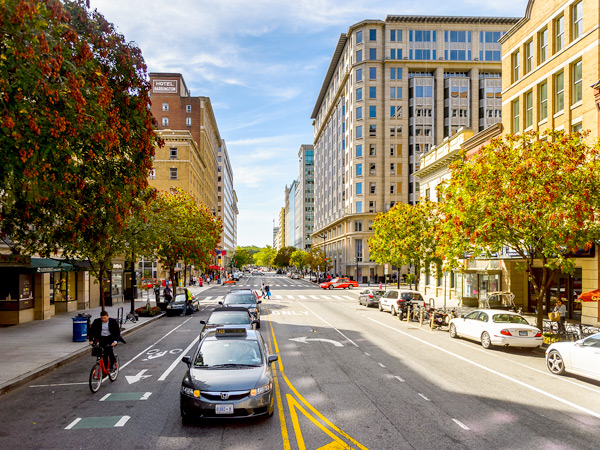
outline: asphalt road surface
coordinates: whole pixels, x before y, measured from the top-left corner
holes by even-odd
[[[304,280],[291,280],[283,276],[244,277],[236,287],[260,288],[261,281],[269,281],[273,297],[262,304],[262,334],[279,358],[275,365],[276,411],[272,418],[203,421],[183,426],[179,411],[179,388],[186,366],[178,360],[194,351],[198,341],[199,324],[229,289],[217,286],[202,292],[201,311],[186,317],[165,317],[127,336],[127,344],[117,347],[122,369],[115,383],[106,380],[96,395],[89,391],[87,379],[95,358],[83,357],[0,397],[0,448],[5,449],[189,449],[407,449],[597,449],[600,441],[600,383],[576,377],[556,377],[547,371],[542,353],[530,350],[512,349],[485,350],[475,342],[450,339],[448,333],[402,322],[388,313],[358,305],[358,289],[325,291]]]

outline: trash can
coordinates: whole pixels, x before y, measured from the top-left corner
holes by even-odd
[[[90,326],[90,321],[91,315],[82,313],[72,318],[73,322],[73,342],[85,342],[88,338],[88,330]]]

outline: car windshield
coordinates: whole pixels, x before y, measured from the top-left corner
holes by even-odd
[[[176,296],[174,302],[177,303],[185,303],[186,299],[186,298],[185,294],[180,294]]]
[[[251,321],[249,316],[247,312],[243,311],[234,311],[230,312],[222,311],[212,313],[207,322],[207,325],[226,325],[245,324],[249,324]]]
[[[382,290],[374,290],[371,292],[375,295],[381,296],[385,294],[386,293]]]
[[[221,368],[245,366],[252,367],[257,367],[261,365],[262,359],[260,348],[258,341],[252,340],[234,340],[225,338],[223,339],[204,341],[201,346],[196,356],[194,363],[194,367],[209,368]]]
[[[240,294],[231,294],[227,296],[224,300],[223,304],[251,304],[256,303],[255,296],[251,293],[242,293]]]
[[[408,293],[404,292],[406,293],[401,293],[401,298],[405,300],[423,301],[421,300],[423,300],[421,295],[418,293]]]
[[[521,316],[512,314],[495,314],[492,319],[494,323],[501,323],[520,324],[529,325],[526,319]]]

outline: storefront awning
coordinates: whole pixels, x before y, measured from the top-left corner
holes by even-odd
[[[584,293],[582,293],[579,297],[580,300],[584,302],[600,301],[600,289],[596,289],[598,290],[591,291]]]
[[[54,259],[34,258],[32,256],[30,264],[28,268],[38,273],[45,273],[65,271],[70,271],[73,269],[73,265],[62,261],[52,260]]]
[[[224,268],[217,265],[212,265],[208,267],[210,268],[208,269],[213,270],[224,270]]]

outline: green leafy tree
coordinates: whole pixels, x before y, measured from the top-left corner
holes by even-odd
[[[253,255],[254,261],[258,266],[266,267],[270,267],[277,253],[275,249],[268,245],[264,248],[261,248],[258,252]]]
[[[586,144],[585,137],[578,133],[570,135],[560,131],[552,131],[542,135],[532,132],[497,139],[470,158],[454,163],[452,167],[452,178],[440,193],[444,199],[441,205],[442,220],[440,241],[443,253],[455,266],[466,255],[489,255],[508,247],[522,258],[523,266],[534,289],[537,303],[537,326],[542,329],[544,297],[557,269],[570,274],[575,270],[575,262],[570,253],[579,249],[587,249],[600,238],[600,144]],[[541,278],[534,277],[534,266],[538,261],[541,266]]]
[[[316,246],[312,246],[308,253],[307,264],[312,271],[317,272],[321,271],[324,272],[328,269],[329,265],[325,260],[326,258],[325,254],[322,248]]]
[[[252,254],[246,249],[238,246],[235,253],[232,258],[232,262],[235,267],[242,268],[247,265],[253,262]]]
[[[261,248],[257,246],[242,246],[238,248],[240,248],[246,251],[251,255],[253,255],[257,253],[261,250]]]
[[[290,256],[290,264],[302,271],[304,271],[308,264],[309,256],[308,252],[301,250],[295,250]]]
[[[398,203],[386,213],[377,215],[373,225],[374,235],[369,241],[370,257],[380,264],[390,263],[399,267],[403,265],[414,265],[416,275],[423,270],[428,274],[434,266],[438,277],[440,276],[442,260],[436,252],[437,244],[437,235],[439,222],[436,203],[428,201],[423,201],[413,206],[409,204]],[[418,276],[413,279],[418,285]]]
[[[23,0],[4,0],[0,4],[0,162],[0,234],[15,252],[39,253],[43,256],[55,255],[74,256],[80,254],[82,242],[91,245],[84,253],[96,260],[103,259],[92,247],[102,248],[114,235],[118,237],[124,232],[133,202],[145,192],[157,138],[153,130],[145,65],[139,48],[129,43],[96,11],[92,11],[81,1]]]
[[[273,264],[278,267],[282,268],[286,267],[290,265],[290,260],[291,254],[297,249],[292,246],[288,246],[280,249],[277,253],[273,261]]]

